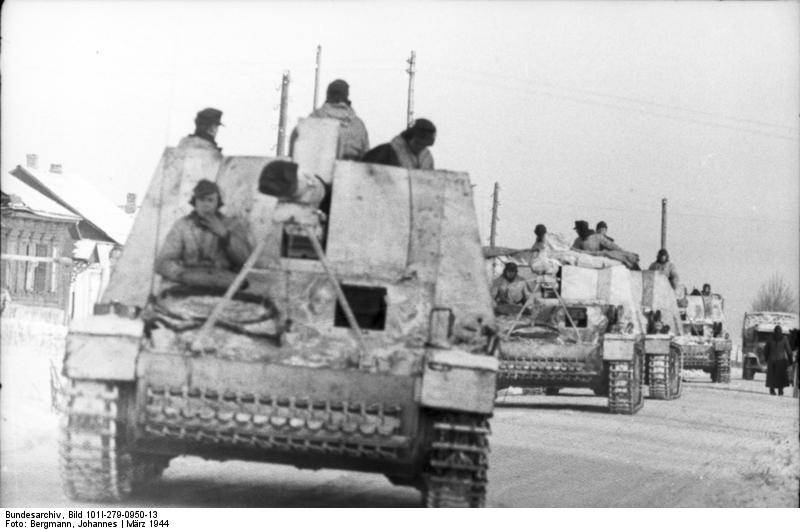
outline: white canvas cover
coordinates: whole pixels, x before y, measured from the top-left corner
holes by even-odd
[[[743,327],[746,329],[754,327],[759,331],[767,331],[772,332],[775,326],[780,325],[784,333],[788,333],[791,329],[800,329],[800,319],[796,313],[773,312],[755,312],[751,313],[746,313],[744,317]]]

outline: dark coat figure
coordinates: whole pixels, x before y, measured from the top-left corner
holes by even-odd
[[[776,326],[772,335],[766,342],[764,348],[764,357],[767,363],[766,380],[766,385],[770,390],[770,394],[774,394],[777,387],[779,395],[783,395],[783,388],[789,385],[787,370],[789,366],[792,353],[788,338],[783,335],[782,330],[780,326]]]
[[[415,169],[430,170],[434,169],[433,157],[428,148],[435,144],[436,134],[436,128],[432,122],[423,118],[418,118],[411,126],[394,138],[388,143],[379,145],[363,155],[362,162],[401,167],[408,169]]]

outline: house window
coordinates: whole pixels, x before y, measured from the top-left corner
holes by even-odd
[[[387,290],[382,287],[373,287],[350,285],[342,285],[341,287],[347,301],[354,314],[357,323],[362,329],[377,330],[385,329],[386,312],[387,308],[386,301]],[[337,300],[335,311],[334,326],[339,327],[350,327],[343,309]]]
[[[43,293],[48,291],[48,282],[50,275],[49,269],[53,264],[41,261],[39,262],[34,262],[33,285],[33,291],[37,293]],[[46,258],[49,257],[50,250],[49,245],[43,244],[35,244],[35,253],[36,257]]]

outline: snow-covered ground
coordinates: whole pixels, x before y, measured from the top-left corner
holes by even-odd
[[[798,400],[790,397],[768,396],[762,373],[753,381],[743,381],[735,370],[731,384],[712,384],[707,374],[689,371],[681,399],[674,401],[648,401],[636,416],[608,415],[605,400],[588,391],[564,389],[559,396],[512,395],[499,399],[492,425],[488,505],[525,507],[674,506],[797,506],[800,477],[798,437]],[[50,362],[60,369],[64,328],[40,325],[24,327],[3,320],[0,409],[3,424],[0,433],[0,501],[5,506],[75,506],[61,491],[57,460],[58,416],[51,408]],[[416,506],[420,496],[414,489],[392,486],[384,476],[331,470],[301,471],[288,466],[239,462],[212,462],[193,457],[175,458],[159,483],[127,504],[150,506]]]

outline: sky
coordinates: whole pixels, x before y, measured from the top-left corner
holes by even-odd
[[[54,162],[92,182],[115,203],[123,204],[126,192],[144,193],[164,148],[192,131],[195,112],[210,105],[225,111],[218,141],[227,155],[267,155],[275,153],[281,75],[290,71],[289,126],[312,110],[316,46],[322,46],[320,102],[327,83],[338,77],[348,80],[353,107],[366,123],[373,146],[389,140],[406,126],[408,80],[406,59],[415,51],[414,115],[431,119],[439,130],[433,151],[437,168],[465,171],[471,175],[482,240],[488,242],[494,182],[500,185],[497,244],[515,247],[530,246],[538,222],[572,239],[573,220],[607,221],[610,235],[623,247],[640,254],[644,266],[653,261],[660,244],[661,199],[668,200],[668,248],[684,283],[690,287],[708,282],[726,298],[731,334],[739,336],[742,316],[762,283],[777,272],[798,292],[800,244],[800,73],[800,10],[797,2],[381,2],[61,1],[11,0],[2,6],[2,144],[0,155],[2,179],[31,152],[39,155],[41,169]]]

